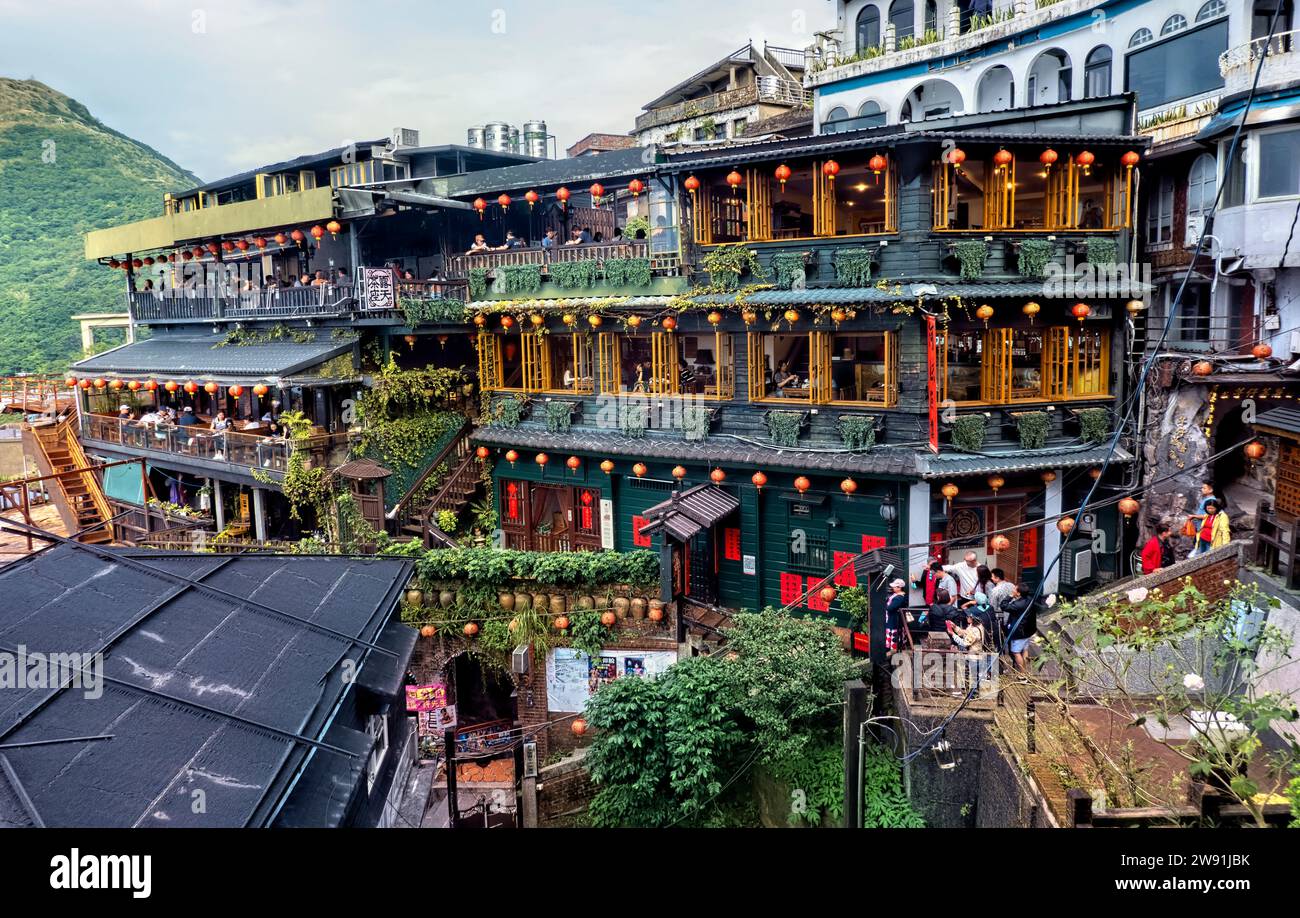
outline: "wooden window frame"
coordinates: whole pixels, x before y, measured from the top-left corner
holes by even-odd
[[[865,399],[832,399],[827,403],[837,405],[864,406],[883,408],[896,408],[898,397],[899,334],[892,330],[871,330],[867,331],[846,331],[838,333],[846,336],[859,337],[884,336],[885,365],[884,374],[885,385],[881,397]],[[831,382],[831,394],[834,395],[834,381],[832,377]],[[832,354],[834,343],[834,332],[831,336]]]
[[[725,401],[735,399],[735,373],[736,361],[734,337],[731,333],[715,329],[713,333],[715,361],[714,367],[716,383],[714,394],[690,395],[691,398]],[[697,337],[706,338],[707,333],[700,333]]]
[[[573,358],[575,383],[574,388],[548,387],[541,390],[549,394],[572,395],[594,395],[595,380],[594,371],[594,348],[591,332],[573,330],[569,333],[572,337]],[[546,357],[548,369],[545,381],[554,380],[555,357],[550,347],[555,339],[551,334],[545,336],[545,344],[548,352]],[[583,383],[584,378],[589,382]]]
[[[989,328],[982,333],[981,398],[978,402],[961,402],[962,405],[1015,405],[1051,401],[1112,398],[1110,372],[1110,328],[1090,329],[1065,326],[1048,326],[1042,330],[1043,344],[1040,367],[1040,388],[1036,395],[1017,395],[1013,387],[1014,369],[1012,362],[1016,334],[1030,331],[1020,326]],[[947,345],[948,333],[946,329],[938,331],[936,343],[941,400],[947,401]],[[1096,334],[1096,348],[1083,348],[1084,337]],[[1097,383],[1083,390],[1084,378],[1095,378]]]
[[[676,337],[673,332],[660,331],[651,333],[651,376],[649,382],[649,395],[674,396],[679,395],[680,383],[680,365],[677,358]]]
[[[597,334],[596,347],[596,389],[599,394],[621,395],[621,351],[618,332],[601,332]]]
[[[811,331],[806,333],[808,337],[810,382],[807,397],[801,396],[794,397],[767,395],[763,379],[763,362],[766,356],[764,346],[766,336],[778,334],[773,332],[747,332],[747,353],[748,397],[749,401],[770,404],[803,405],[830,405],[833,389],[830,358],[833,342],[833,333],[828,331]]]
[[[480,329],[477,335],[476,344],[479,366],[479,381],[480,389],[485,392],[504,391],[503,382],[503,371],[501,357],[501,345],[499,336],[486,329]]]

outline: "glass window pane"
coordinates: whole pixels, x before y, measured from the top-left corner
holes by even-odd
[[[1259,181],[1259,197],[1268,197],[1300,194],[1300,157],[1296,156],[1297,145],[1300,141],[1300,131],[1290,130],[1260,134],[1256,138],[1260,176]]]
[[[1126,90],[1137,93],[1143,108],[1147,109],[1179,99],[1220,88],[1225,84],[1217,66],[1219,56],[1228,46],[1228,21],[1224,18],[1191,31],[1178,33],[1178,37],[1129,53],[1126,57]]]

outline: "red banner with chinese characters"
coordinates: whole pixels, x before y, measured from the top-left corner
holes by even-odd
[[[638,547],[651,547],[652,542],[650,536],[641,534],[641,529],[649,522],[644,516],[632,516],[633,538],[634,545]]]
[[[783,606],[790,606],[798,603],[803,590],[803,578],[797,574],[783,573],[780,576],[780,593]]]
[[[738,561],[742,560],[741,540],[741,532],[739,528],[727,528],[724,532],[724,559],[730,561]]]
[[[807,580],[807,588],[808,592],[807,601],[807,606],[810,610],[822,612],[829,612],[829,604],[822,599],[820,595],[820,589],[817,585],[825,578],[819,578],[809,577]]]
[[[837,572],[834,578],[834,583],[839,586],[852,587],[857,585],[856,569],[852,563],[855,556],[852,552],[836,551],[833,555],[834,568]]]
[[[866,553],[873,550],[886,547],[887,541],[884,536],[868,535],[862,535],[862,552]]]
[[[929,447],[933,453],[939,454],[939,435],[938,412],[939,404],[937,374],[938,370],[937,351],[937,331],[936,316],[926,316],[927,342],[928,385],[927,389],[929,414]]]
[[[1039,542],[1039,530],[1036,526],[1020,530],[1020,567],[1022,571],[1027,568],[1038,566],[1039,556],[1038,546]]]

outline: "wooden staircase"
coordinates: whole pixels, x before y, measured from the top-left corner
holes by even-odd
[[[469,442],[469,436],[472,426],[467,419],[456,436],[433,461],[389,515],[394,524],[396,538],[400,541],[420,540],[427,546],[454,546],[454,541],[437,526],[437,516],[440,511],[447,510],[458,513],[466,507],[479,488],[479,464]],[[433,497],[423,504],[416,505],[412,498],[438,469],[445,466],[450,468],[449,473]]]
[[[69,533],[82,542],[100,544],[111,543],[113,538],[111,521],[114,515],[104,494],[100,482],[82,448],[76,432],[76,415],[69,413],[53,423],[31,426],[24,436],[29,435],[38,463],[45,475],[57,476],[51,496]]]

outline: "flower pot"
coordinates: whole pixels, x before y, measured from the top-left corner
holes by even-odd
[[[555,594],[550,597],[550,612],[554,615],[563,615],[567,610],[567,606],[566,597],[561,594]]]
[[[633,620],[641,620],[645,618],[646,612],[646,601],[640,597],[636,597],[631,600],[631,611]]]
[[[613,601],[613,608],[617,619],[621,620],[626,619],[630,609],[630,602],[628,598],[624,597],[616,597]]]
[[[442,590],[439,594],[439,603],[444,608],[448,608],[454,604],[456,599],[456,593],[450,590]]]
[[[536,593],[532,595],[532,607],[539,612],[543,612],[549,608],[549,595],[542,593]]]
[[[532,603],[530,595],[521,592],[514,595],[514,608],[518,611],[526,611],[532,608]]]
[[[515,595],[507,592],[503,592],[499,594],[499,606],[505,611],[513,611],[515,608]]]
[[[587,611],[595,608],[595,602],[593,597],[589,595],[583,595],[576,598],[576,609],[583,611]]]
[[[405,595],[406,602],[410,605],[415,606],[423,606],[423,593],[419,590],[412,589],[407,591]]]
[[[659,599],[651,599],[648,604],[648,612],[653,613],[658,612],[658,618],[652,614],[651,616],[654,621],[661,621],[663,617],[665,603]]]

